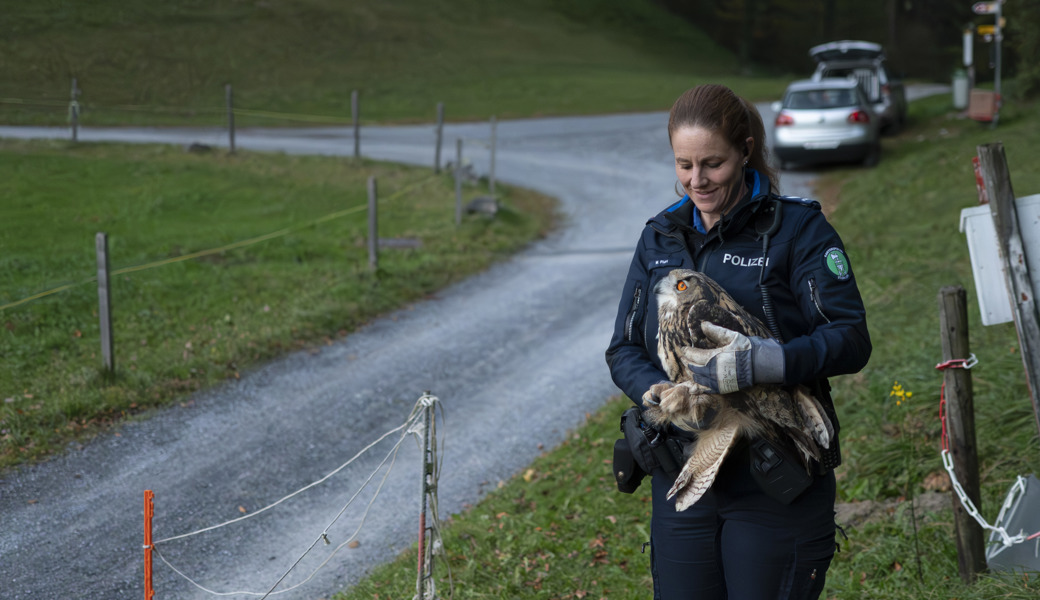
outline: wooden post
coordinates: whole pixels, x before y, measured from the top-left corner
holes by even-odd
[[[496,144],[497,121],[495,116],[493,115],[490,120],[491,129],[490,144],[490,156],[489,179],[489,194],[494,197],[495,191],[495,174]]]
[[[966,495],[976,507],[980,506],[980,483],[976,442],[971,373],[965,368],[948,368],[943,371],[943,386],[945,397],[945,411],[949,450],[953,463],[954,472]],[[947,286],[940,289],[939,300],[942,356],[944,362],[959,359],[968,359],[970,355],[966,293],[962,286]],[[963,582],[970,583],[987,568],[985,556],[983,531],[955,494],[953,500],[959,571]]]
[[[369,264],[370,269],[374,271],[378,269],[378,236],[377,213],[377,184],[375,176],[369,176],[368,181],[368,242]]]
[[[101,349],[104,367],[108,373],[114,373],[114,361],[112,328],[110,303],[111,299],[109,280],[109,268],[107,234],[99,231],[96,235],[97,276],[98,288]]]
[[[232,86],[229,82],[226,86],[226,105],[229,141],[229,150],[231,154],[234,154],[236,150],[235,143],[235,128],[233,104],[233,95]]]
[[[455,219],[456,225],[461,224],[462,214],[462,195],[461,188],[462,166],[462,148],[463,142],[461,138],[457,138],[456,143],[456,157],[454,169],[454,177],[456,202]]]
[[[426,514],[428,510],[428,496],[431,490],[435,465],[432,459],[431,434],[431,420],[433,416],[433,404],[427,404],[424,408],[422,447],[422,466],[419,532],[416,599],[422,600],[426,599],[426,578],[432,578],[432,564],[427,564],[427,538]],[[432,563],[432,551],[430,554]]]
[[[72,78],[71,89],[71,95],[69,107],[69,117],[71,128],[71,141],[77,143],[78,139],[79,104],[78,101],[79,92],[77,78]]]
[[[144,596],[145,600],[152,600],[154,595],[152,569],[152,520],[154,513],[154,508],[153,501],[154,495],[152,490],[144,490],[144,541],[143,545],[144,551]]]
[[[440,165],[441,149],[443,136],[444,108],[443,102],[438,102],[436,110],[436,116],[437,120],[436,129],[435,154],[434,167],[434,174],[440,174]]]
[[[351,108],[353,127],[354,155],[355,159],[360,158],[359,105],[359,101],[358,90],[353,90],[351,96]]]
[[[1014,195],[1002,142],[977,146],[980,168],[994,223],[1001,257],[1004,261],[1005,280],[1011,301],[1015,325],[1026,375],[1026,381],[1033,407],[1037,426],[1040,432],[1040,324],[1037,305],[1018,220]],[[1040,268],[1039,264],[1032,268]]]

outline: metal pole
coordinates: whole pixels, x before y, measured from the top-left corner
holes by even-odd
[[[462,148],[463,142],[461,138],[457,138],[456,143],[456,159],[454,168],[455,188],[456,204],[455,219],[456,225],[461,224],[462,214],[462,208],[461,175]]]
[[[351,107],[353,126],[354,155],[355,159],[360,157],[359,113],[359,103],[358,90],[353,90],[351,96]]]
[[[110,300],[108,246],[106,233],[100,231],[96,236],[97,276],[99,304],[99,314],[102,358],[105,369],[108,373],[114,372],[114,358]]]
[[[235,129],[233,105],[233,97],[232,86],[229,82],[226,86],[226,105],[228,128],[230,153],[234,154],[236,149],[235,146]]]
[[[1002,31],[1001,27],[1002,5],[1002,0],[998,0],[992,3],[995,7],[995,15],[996,21],[994,31],[995,57],[995,76],[994,89],[996,96],[996,103],[995,110],[992,121],[992,127],[996,127],[998,123],[1000,110],[1002,104],[1001,89],[1002,54],[1001,50],[1002,44]]]
[[[374,271],[378,269],[378,236],[377,213],[377,182],[374,176],[368,177],[368,242],[369,264],[370,269]]]
[[[489,187],[489,192],[492,197],[495,193],[495,173],[496,155],[497,121],[495,116],[493,114],[490,121],[491,126],[490,149]]]
[[[69,116],[71,124],[71,138],[72,142],[78,142],[78,130],[79,108],[78,100],[79,92],[77,78],[72,78],[71,92],[71,96],[69,108]]]
[[[144,490],[144,541],[143,545],[144,551],[144,596],[145,600],[152,600],[154,593],[153,585],[152,560],[152,521],[154,514],[154,507],[153,502],[154,494],[152,490]]]
[[[436,117],[437,121],[436,128],[435,154],[434,165],[434,174],[440,174],[440,164],[441,150],[443,135],[444,109],[443,102],[438,102],[436,109]]]

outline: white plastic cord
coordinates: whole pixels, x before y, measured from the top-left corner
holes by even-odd
[[[1006,530],[1002,527],[990,525],[981,515],[957,479],[954,470],[952,457],[948,450],[941,450],[943,464],[950,477],[952,485],[962,505],[981,527],[999,535],[1003,545],[1002,549],[1025,540],[1025,535],[1021,533],[1015,536],[1009,536]],[[1008,496],[996,522],[1000,522],[1007,507],[1010,503],[1013,493]],[[1013,489],[1019,485],[1024,492],[1025,480],[1020,475]]]

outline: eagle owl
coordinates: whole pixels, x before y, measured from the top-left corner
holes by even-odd
[[[670,381],[654,385],[644,396],[644,418],[656,426],[671,424],[683,429],[697,432],[697,439],[687,451],[687,459],[667,498],[675,497],[677,510],[684,510],[699,500],[713,482],[728,452],[741,437],[761,437],[780,442],[789,439],[802,457],[808,470],[811,459],[820,459],[820,449],[829,447],[834,430],[820,403],[802,385],[792,388],[763,384],[728,394],[710,394],[694,382],[685,352],[689,348],[713,348],[718,346],[702,331],[702,323],[708,322],[749,336],[773,337],[763,323],[744,309],[710,277],[692,270],[675,269],[659,282],[655,289],[659,313],[658,354]]]

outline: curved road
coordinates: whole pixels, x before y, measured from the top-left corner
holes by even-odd
[[[442,468],[439,511],[444,518],[479,500],[483,492],[526,466],[545,448],[552,447],[617,390],[611,382],[603,358],[631,251],[644,221],[675,198],[665,113],[507,121],[498,123],[496,173],[501,181],[537,189],[560,199],[567,226],[504,264],[442,292],[434,299],[391,314],[317,354],[296,353],[243,376],[241,380],[196,395],[190,405],[160,411],[148,420],[130,423],[50,462],[2,474],[0,489],[0,597],[11,600],[140,598],[143,594],[142,493],[155,490],[155,540],[175,536],[242,516],[239,506],[250,513],[331,472],[379,436],[404,422],[416,400],[427,390],[441,400]],[[386,442],[329,480],[261,515],[208,533],[158,545],[172,564],[211,590],[265,593],[318,537],[390,448]],[[390,559],[415,542],[417,529],[419,453],[416,442],[406,440],[379,498],[360,529],[357,548],[343,548],[308,584],[275,598],[322,598],[357,581],[370,567]],[[337,155],[354,151],[349,128],[238,131],[236,144],[243,149]],[[366,157],[432,166],[434,130],[428,126],[362,128],[361,149]],[[223,133],[212,130],[81,129],[80,140],[226,144]],[[320,543],[278,589],[298,583],[361,525],[365,494],[329,529],[330,547]],[[487,173],[489,126],[485,123],[447,125],[442,160],[453,157],[456,137],[466,140],[464,152],[479,173]],[[212,598],[156,559],[154,581],[159,598]],[[784,193],[811,196],[812,172],[783,174]],[[67,137],[64,129],[0,127],[0,137]]]

